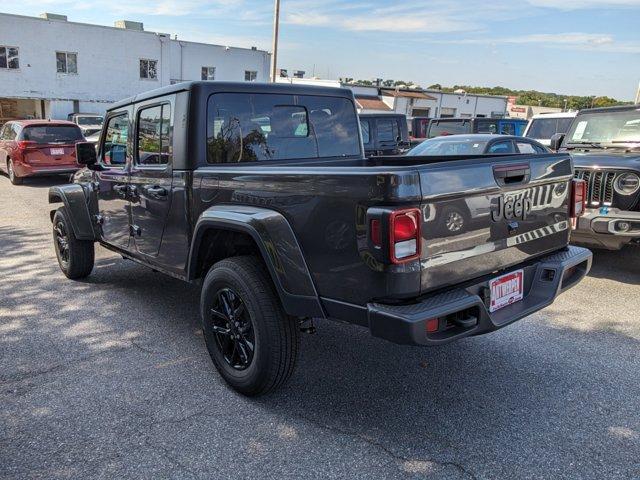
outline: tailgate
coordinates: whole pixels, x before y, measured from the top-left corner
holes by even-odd
[[[569,204],[569,183],[572,177],[572,164],[569,155],[551,154],[479,158],[428,165],[420,169],[423,204],[422,234],[423,244],[421,259],[421,293],[455,284],[507,268],[567,245],[570,231]]]

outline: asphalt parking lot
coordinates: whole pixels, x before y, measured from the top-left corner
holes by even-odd
[[[58,269],[51,241],[46,189],[58,180],[36,179],[16,188],[0,176],[0,478],[269,478],[616,479],[640,478],[640,249],[597,253],[590,276],[547,309],[499,332],[432,349],[395,346],[352,326],[321,321],[316,335],[303,335],[300,362],[290,384],[276,394],[255,400],[240,397],[223,384],[208,357],[199,325],[198,288],[150,271],[98,247],[95,271],[85,282],[68,281]]]

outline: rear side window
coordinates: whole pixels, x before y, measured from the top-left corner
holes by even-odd
[[[172,154],[172,148],[171,141],[172,133],[170,104],[164,104],[142,109],[138,112],[137,149],[137,163],[140,165],[165,165],[170,162]]]
[[[207,143],[207,162],[212,163],[234,163],[273,160],[317,158],[360,155],[359,126],[353,103],[348,99],[339,97],[303,96],[280,94],[249,94],[220,93],[210,96],[208,103]]]
[[[102,160],[104,164],[116,166],[125,166],[127,158],[127,142],[129,134],[129,125],[128,114],[126,113],[109,118],[107,125],[106,133],[102,150]]]
[[[378,140],[381,142],[395,142],[399,136],[399,130],[398,123],[396,119],[380,119],[380,117],[377,121],[377,130]]]
[[[69,125],[40,125],[36,126],[28,126],[23,129],[21,136],[24,141],[32,141],[38,143],[72,143],[83,139],[82,133],[78,127]]]
[[[458,134],[469,133],[469,129],[470,121],[436,121],[431,123],[429,130],[429,137],[433,137]]]

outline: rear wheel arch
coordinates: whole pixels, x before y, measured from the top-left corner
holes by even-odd
[[[263,232],[259,232],[249,223],[216,219],[200,220],[196,226],[193,238],[187,266],[187,279],[192,280],[203,279],[212,265],[224,259],[242,255],[252,255],[264,265],[287,314],[299,317],[321,317],[325,316],[315,289],[311,295],[301,295],[287,291],[283,281],[286,277],[287,271],[280,261],[274,242],[269,239],[265,240]]]

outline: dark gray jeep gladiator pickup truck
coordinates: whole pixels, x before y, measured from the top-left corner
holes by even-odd
[[[578,221],[577,226],[572,235],[572,242],[596,248],[617,250],[626,245],[640,245],[640,105],[624,106],[583,110],[575,117],[566,135],[556,134],[552,139],[552,147],[559,151],[571,153],[574,162],[576,179],[583,179],[587,185],[585,214]]]
[[[314,318],[343,320],[367,328],[375,336],[408,345],[435,345],[499,329],[552,303],[555,297],[581,280],[591,267],[591,251],[568,245],[572,219],[582,211],[580,181],[573,180],[573,168],[569,154],[447,157],[379,157],[366,160],[352,91],[341,89],[250,83],[194,82],[158,89],[115,104],[107,112],[97,152],[92,144],[79,143],[75,155],[84,168],[76,173],[71,184],[50,188],[49,202],[62,205],[51,213],[54,244],[60,267],[67,277],[77,279],[91,274],[95,243],[151,268],[183,280],[201,284],[201,309],[204,337],[213,362],[228,384],[245,395],[261,395],[284,383],[295,368],[300,330],[310,330]],[[452,209],[468,212],[470,220],[452,231],[438,218]]]

